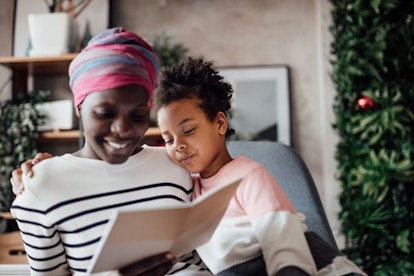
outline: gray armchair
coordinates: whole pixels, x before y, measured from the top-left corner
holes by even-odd
[[[267,141],[228,141],[228,147],[230,152],[233,157],[240,155],[244,155],[264,165],[273,175],[291,200],[298,211],[306,215],[306,222],[308,230],[316,233],[328,244],[334,249],[338,250],[332,231],[329,224],[313,179],[302,158],[290,147],[280,143]]]

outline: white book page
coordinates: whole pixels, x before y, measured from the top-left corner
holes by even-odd
[[[115,213],[110,220],[91,261],[88,273],[92,273],[110,270],[115,270],[150,256],[169,251],[175,255],[180,256],[191,251],[205,243],[209,240],[223,216],[230,200],[234,194],[241,180],[218,187],[204,194],[192,202],[157,209],[153,208],[121,210]]]

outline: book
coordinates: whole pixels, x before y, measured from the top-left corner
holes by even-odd
[[[185,203],[180,203],[160,208],[121,209],[114,212],[110,219],[89,265],[88,273],[93,273],[111,270],[116,270],[150,256],[169,251],[178,257],[190,252],[209,241],[225,212],[231,198],[234,194],[241,180],[216,187],[191,202]]]

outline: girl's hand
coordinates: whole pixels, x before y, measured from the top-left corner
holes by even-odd
[[[21,194],[24,190],[24,185],[22,179],[22,175],[24,174],[29,178],[33,176],[33,172],[32,167],[43,160],[53,157],[51,154],[47,153],[38,153],[34,158],[26,161],[21,164],[21,168],[20,168],[13,170],[12,175],[10,182],[12,186],[12,190],[15,195],[17,195]]]

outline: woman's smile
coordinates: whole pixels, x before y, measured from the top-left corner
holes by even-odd
[[[136,143],[135,143],[131,141],[122,141],[122,142],[110,140],[104,140],[104,145],[108,153],[114,155],[125,155],[129,156],[133,150],[132,147],[135,147]]]

